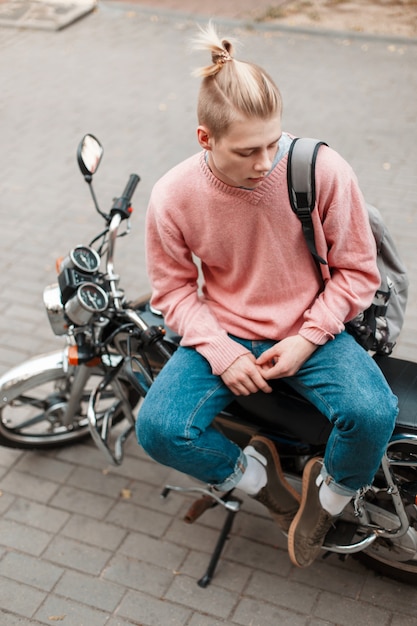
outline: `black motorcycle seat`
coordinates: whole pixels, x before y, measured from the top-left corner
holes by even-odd
[[[375,360],[383,373],[394,394],[398,397],[399,407],[399,412],[396,423],[397,428],[404,430],[417,432],[417,363],[399,359],[395,357],[377,356]]]
[[[290,436],[298,438],[302,441],[317,445],[325,443],[332,428],[328,420],[316,409],[283,381],[269,381],[274,390],[271,394],[265,394],[261,392],[247,396],[238,397],[235,402],[239,407],[257,418],[259,425],[267,429],[283,431]],[[399,412],[396,423],[397,430],[416,433],[417,429],[417,363],[410,362],[393,357],[377,356],[375,360],[399,401]]]
[[[272,431],[300,441],[315,445],[323,445],[327,440],[332,428],[331,424],[326,417],[282,380],[268,381],[274,391],[268,394],[260,392],[246,396],[238,396],[233,404],[235,408],[231,409],[231,413],[245,411],[242,417],[268,431]]]

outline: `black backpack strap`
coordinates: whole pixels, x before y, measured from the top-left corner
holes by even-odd
[[[287,178],[289,197],[292,209],[300,220],[307,245],[312,255],[317,263],[325,265],[328,263],[319,255],[316,248],[315,241],[313,224],[311,214],[314,209],[315,203],[315,165],[318,151],[321,145],[328,145],[323,142],[309,138],[299,138],[293,140],[288,153]]]

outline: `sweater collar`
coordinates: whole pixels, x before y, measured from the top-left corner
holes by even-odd
[[[271,188],[284,183],[286,184],[286,170],[288,149],[285,154],[278,160],[264,180],[256,189],[249,189],[228,185],[216,177],[210,169],[206,161],[206,151],[200,152],[200,166],[204,175],[209,181],[210,185],[214,186],[218,191],[233,197],[239,197],[252,204],[257,204],[270,192]]]

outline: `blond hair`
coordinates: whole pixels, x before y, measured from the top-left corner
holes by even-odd
[[[262,68],[255,64],[237,60],[233,56],[234,51],[232,39],[221,39],[211,21],[193,41],[193,48],[211,51],[212,64],[195,70],[193,74],[203,78],[199,94],[197,111],[199,124],[206,125],[216,138],[226,132],[232,122],[240,116],[266,119],[282,112],[282,102],[279,89],[271,78]]]

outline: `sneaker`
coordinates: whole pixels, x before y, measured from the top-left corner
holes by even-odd
[[[268,508],[274,519],[285,533],[287,533],[294,517],[298,510],[300,502],[300,497],[296,490],[287,482],[283,473],[278,454],[274,445],[269,439],[259,436],[255,436],[250,440],[249,444],[260,454],[266,459],[267,483],[253,498],[261,503]]]
[[[332,526],[335,518],[322,507],[319,498],[319,487],[315,484],[322,468],[322,459],[314,458],[309,461],[305,467],[303,477],[301,503],[298,511],[290,527],[288,535],[288,549],[290,558],[294,565],[301,567],[308,567],[319,554],[323,545],[326,535]]]

